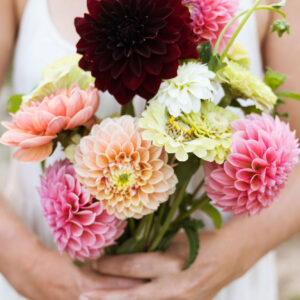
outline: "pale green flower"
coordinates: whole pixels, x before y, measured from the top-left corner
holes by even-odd
[[[188,114],[184,114],[176,118],[170,115],[167,110],[161,103],[155,102],[151,103],[143,114],[138,125],[144,129],[143,136],[144,140],[151,140],[157,146],[164,147],[168,153],[175,153],[176,157],[179,161],[186,161],[188,158],[188,153],[193,153],[204,160],[212,162],[215,161],[220,164],[224,162],[229,152],[231,145],[231,140],[232,132],[230,123],[239,118],[231,112],[223,108],[219,107],[208,101],[203,101],[200,113],[192,112]]]
[[[232,48],[232,50],[227,56],[229,59],[230,60],[235,62],[239,64],[247,69],[250,69],[251,60],[250,59],[249,54],[243,45],[239,44],[240,43],[235,43]]]
[[[250,99],[254,100],[257,108],[263,110],[271,110],[274,106],[277,100],[276,96],[271,89],[262,81],[260,79],[238,63],[227,59],[226,61],[225,61],[228,65],[217,72],[217,77],[220,82],[226,85],[227,88],[232,92],[235,97],[243,99]]]
[[[64,88],[70,88],[73,84],[77,84],[83,90],[87,89],[91,85],[94,83],[94,79],[89,72],[84,71],[77,65],[81,57],[80,55],[75,55],[73,56],[66,57],[56,61],[45,68],[43,73],[42,80],[36,89],[35,89],[28,95],[23,96],[23,104],[29,103],[33,101],[41,101],[44,97],[55,93],[60,90]]]

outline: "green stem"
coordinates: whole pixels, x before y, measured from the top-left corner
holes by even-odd
[[[219,36],[214,49],[213,54],[213,55],[217,55],[218,51],[220,47],[220,45],[225,34],[231,25],[238,20],[241,16],[245,15],[248,11],[249,10],[246,10],[235,16],[224,28]]]
[[[256,11],[257,10],[267,10],[272,11],[278,13],[284,18],[286,18],[286,14],[282,11],[279,9],[277,9],[271,6],[267,6],[268,5],[264,6],[261,6],[257,7]]]
[[[121,108],[121,113],[122,117],[124,115],[126,115],[126,109],[127,111],[126,105],[122,105]]]
[[[135,223],[134,219],[130,219],[128,220],[129,226],[129,228],[132,235],[136,234],[135,233]]]
[[[157,235],[159,231],[160,226],[162,222],[162,219],[165,213],[167,206],[167,202],[166,202],[162,204],[161,205],[159,209],[158,214],[158,215],[156,219],[155,225],[154,226],[154,230],[153,237],[154,239]]]
[[[147,222],[147,218],[145,218],[147,217],[143,218],[140,222],[136,231],[135,236],[137,236],[139,238],[141,235]]]
[[[223,51],[225,52],[226,50],[226,54],[222,56],[222,60],[224,59],[232,45],[236,38],[239,33],[254,11],[259,10],[267,10],[275,12],[279,14],[284,18],[286,18],[286,14],[282,11],[279,9],[266,5],[262,6],[258,6],[261,1],[257,1],[252,9],[244,11],[234,17],[224,28],[219,36],[216,44],[214,50],[213,55],[217,55],[220,45],[225,34],[231,25],[235,22],[241,17],[246,14],[245,23],[244,20],[236,30],[237,34],[234,34],[229,42],[230,46]]]
[[[200,190],[203,186],[205,182],[205,179],[203,179],[198,185],[195,190],[193,194],[193,200],[196,196],[197,198],[197,195]]]
[[[221,61],[223,61],[230,49],[238,35],[242,29],[253,13],[257,8],[259,5],[261,1],[262,0],[256,0],[256,1],[252,8],[249,10],[248,11],[246,15],[237,28],[227,45],[221,56]]]
[[[176,219],[174,223],[180,222],[187,218],[191,215],[198,210],[199,210],[203,207],[210,202],[210,199],[206,197],[208,196],[206,194],[201,197],[201,198],[190,210],[181,215]]]
[[[152,215],[149,215],[146,217],[147,219],[144,235],[145,240],[148,240],[152,227],[153,224],[154,214],[150,214]]]
[[[168,229],[184,197],[186,190],[187,187],[189,183],[189,179],[185,181],[185,182],[180,189],[176,198],[174,202],[171,207],[171,209],[159,233],[153,242],[149,249],[150,252],[155,251],[155,250],[161,241]]]

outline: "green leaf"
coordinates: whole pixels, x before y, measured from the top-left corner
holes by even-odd
[[[212,56],[208,63],[208,66],[209,70],[210,70],[216,73],[218,71],[226,66],[226,63],[222,62],[221,59],[220,55],[218,54],[213,56]]]
[[[271,29],[271,33],[276,32],[277,32],[279,37],[282,37],[284,33],[290,34],[290,24],[284,19],[280,19],[282,20],[277,20],[272,24]]]
[[[205,225],[202,220],[201,220],[194,219],[190,221],[190,226],[192,227],[196,230],[202,229],[206,226]]]
[[[82,267],[84,264],[84,263],[78,260],[74,260],[76,261],[73,261],[73,264],[78,267]]]
[[[118,248],[116,252],[118,254],[129,254],[142,252],[145,250],[146,244],[147,243],[146,239],[137,237],[136,236],[127,240],[120,246]]]
[[[199,158],[195,155],[191,154],[190,153],[189,158],[186,162],[178,164],[176,168],[175,166],[175,172],[179,181],[177,186],[178,190],[186,181],[188,179],[192,177],[195,172],[199,169],[200,163],[200,158]]]
[[[197,48],[199,55],[200,58],[203,64],[208,64],[212,56],[212,46],[210,42],[206,42],[201,44],[197,47]]]
[[[17,113],[20,108],[20,107],[22,103],[22,99],[23,95],[19,94],[17,94],[10,97],[7,102],[6,108],[9,113]]]
[[[287,78],[287,76],[278,72],[275,71],[268,67],[265,75],[264,82],[266,84],[274,91],[284,84]]]
[[[173,239],[176,235],[180,229],[179,227],[177,230],[173,230],[166,233],[160,242],[157,248],[157,251],[165,251],[169,246]]]
[[[218,210],[212,205],[209,203],[200,209],[204,212],[204,213],[208,215],[212,220],[216,229],[220,229],[222,227],[223,221],[222,216]]]
[[[198,255],[199,249],[199,243],[200,245],[199,239],[198,230],[195,228],[191,226],[185,226],[184,229],[188,240],[189,246],[189,256],[188,260],[184,269],[186,270],[187,269],[193,264],[196,259]]]
[[[300,94],[295,93],[288,91],[280,91],[282,92],[278,92],[277,95],[279,97],[287,98],[292,99],[299,101],[300,101]]]

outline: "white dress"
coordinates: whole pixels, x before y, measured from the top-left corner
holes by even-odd
[[[48,64],[59,58],[70,55],[75,54],[75,47],[62,39],[53,24],[48,9],[47,0],[28,0],[21,25],[14,59],[12,84],[14,93],[28,93],[36,86],[40,79],[43,68]],[[54,248],[53,238],[42,214],[40,200],[36,188],[39,184],[40,164],[23,164],[13,161],[6,189],[6,197],[30,229],[39,236],[42,241],[49,247]],[[273,255],[270,254],[264,258],[251,270],[243,277],[224,289],[216,298],[216,300],[277,300],[277,288],[275,264]],[[262,71],[255,18],[252,18],[250,22],[239,37],[240,41],[249,51],[253,60],[253,71],[262,77]],[[109,94],[105,93],[101,95],[100,115],[107,116],[119,110],[119,106]],[[15,292],[0,274],[0,300],[25,300]],[[242,9],[249,7],[253,0],[240,0]],[[60,152],[56,151],[55,159],[59,158]]]

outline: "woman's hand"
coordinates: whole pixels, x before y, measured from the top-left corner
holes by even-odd
[[[222,231],[204,232],[200,232],[201,247],[197,261],[187,270],[183,270],[188,254],[188,245],[184,234],[180,233],[174,241],[166,253],[150,253],[142,254],[105,257],[101,258],[95,265],[98,271],[104,274],[123,276],[140,279],[150,279],[152,282],[145,283],[136,287],[118,291],[113,290],[107,291],[86,293],[79,299],[86,300],[148,300],[152,299],[159,300],[210,300],[226,285],[243,274],[246,269],[251,266],[251,262],[242,262],[242,255],[244,257],[241,246],[237,239],[233,245],[232,240],[226,233]]]
[[[29,259],[25,267],[21,266],[17,271],[12,272],[12,276],[7,277],[10,282],[20,294],[31,300],[74,300],[79,299],[80,294],[89,290],[112,288],[116,288],[120,289],[133,287],[139,282],[138,280],[126,279],[108,276],[103,276],[94,272],[87,268],[77,268],[66,254],[62,256],[57,252],[48,250],[44,248],[34,254],[34,260]]]

